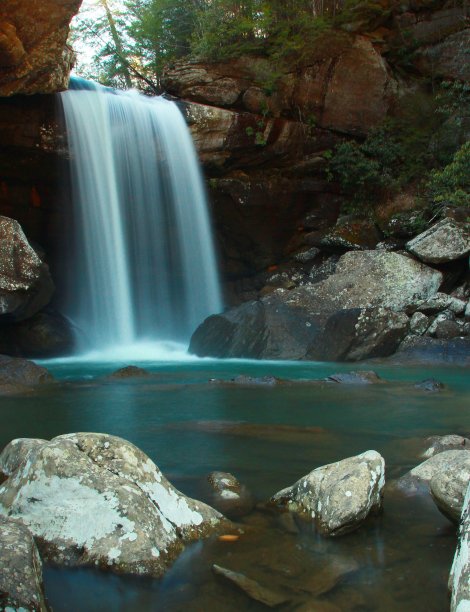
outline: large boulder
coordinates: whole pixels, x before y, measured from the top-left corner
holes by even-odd
[[[458,222],[451,218],[445,218],[407,243],[407,249],[422,261],[428,263],[438,264],[452,261],[463,258],[470,253],[470,224]]]
[[[381,509],[383,488],[385,483],[385,463],[381,455],[375,451],[369,450],[359,455],[315,469],[291,486],[276,493],[269,502],[274,505],[299,514],[305,518],[313,521],[321,534],[331,536],[335,536],[350,532],[359,527],[370,513],[376,513]]]
[[[47,265],[43,263],[38,255],[28,242],[18,222],[6,217],[0,217],[0,259],[2,263],[0,271],[0,315],[6,315],[17,320],[21,320],[32,316],[49,302],[54,290],[54,286]]]
[[[193,334],[189,351],[202,356],[286,359],[352,360],[391,355],[396,349],[408,330],[408,317],[401,312],[412,301],[429,298],[437,292],[442,281],[442,274],[404,255],[379,251],[352,251],[344,254],[339,260],[334,273],[318,283],[305,285],[292,290],[279,289],[257,301],[245,303],[222,314],[209,317]]]
[[[434,455],[411,470],[398,479],[397,484],[398,488],[409,494],[414,494],[420,491],[424,491],[429,489],[431,481],[437,476],[441,474],[447,474],[446,479],[456,479],[461,472],[468,473],[470,468],[470,452],[467,450],[446,450]]]
[[[461,516],[465,494],[470,480],[470,454],[465,453],[467,460],[462,462],[459,470],[447,470],[441,471],[434,475],[430,482],[430,492],[439,510],[454,523],[458,524]]]
[[[82,0],[43,0],[33,3],[29,0],[10,0],[0,5],[0,96],[9,96],[13,94],[27,94],[56,92],[67,88],[69,75],[74,60],[73,51],[66,45],[70,20],[80,7]]]
[[[48,609],[44,596],[42,576],[42,563],[34,540],[28,529],[20,521],[0,517],[0,606],[2,610],[11,611],[9,610],[44,612]]]
[[[470,484],[466,491],[460,523],[458,543],[449,579],[449,589],[452,593],[450,610],[453,612],[465,612],[470,609]]]
[[[204,504],[183,495],[166,480],[156,465],[141,451],[125,440],[104,434],[78,433],[61,436],[28,451],[19,467],[0,488],[0,513],[19,519],[26,525],[37,539],[43,556],[48,561],[73,565],[94,565],[120,572],[160,576],[184,548],[185,543],[212,534],[226,522],[221,514]]]

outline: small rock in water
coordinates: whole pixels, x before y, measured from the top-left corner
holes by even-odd
[[[237,518],[248,514],[252,509],[254,505],[252,497],[247,488],[243,485],[231,473],[215,471],[208,475],[208,481],[213,491],[212,503],[215,508],[230,518]]]
[[[127,366],[117,370],[108,376],[109,379],[123,379],[136,378],[147,377],[150,375],[149,372],[142,368],[132,365]]]
[[[347,560],[337,559],[330,565],[326,566],[302,583],[301,589],[307,591],[316,597],[326,594],[333,590],[346,576],[359,570],[359,564],[353,559]]]
[[[426,439],[427,448],[422,456],[428,458],[445,451],[450,450],[470,450],[470,439],[456,434],[448,434],[450,435],[438,436],[432,436]]]
[[[328,376],[326,380],[346,384],[369,384],[380,383],[385,382],[378,375],[375,371],[352,371],[345,373],[339,373]]]
[[[414,385],[414,388],[430,392],[438,392],[444,389],[445,385],[439,381],[433,378],[429,378],[419,382]]]
[[[270,503],[297,513],[305,519],[314,521],[319,532],[328,536],[338,536],[357,529],[370,513],[376,513],[381,509],[383,488],[385,483],[385,464],[381,455],[375,451],[370,450],[359,455],[315,469],[290,487],[280,491],[271,498]]]
[[[226,579],[245,593],[248,597],[269,607],[276,607],[288,602],[292,599],[284,593],[267,587],[262,585],[256,581],[242,574],[214,564],[212,568],[215,574]]]

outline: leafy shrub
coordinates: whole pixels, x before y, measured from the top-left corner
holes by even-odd
[[[470,207],[470,141],[468,141],[458,150],[451,162],[441,170],[433,170],[427,185],[427,189],[432,208],[438,212],[445,206],[465,206]]]

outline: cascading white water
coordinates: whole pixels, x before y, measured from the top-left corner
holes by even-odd
[[[190,335],[207,316],[221,310],[221,300],[205,193],[192,140],[184,119],[175,104],[162,98],[149,98],[134,92],[117,92],[86,82],[85,89],[72,89],[61,94],[71,158],[75,234],[73,268],[66,272],[70,281],[65,311],[82,332],[86,348],[101,351],[115,350],[140,342],[176,341],[188,342]]]

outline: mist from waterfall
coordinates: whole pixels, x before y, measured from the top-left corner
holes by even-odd
[[[70,153],[74,233],[69,247],[74,252],[67,273],[68,284],[65,311],[80,331],[79,351],[124,351],[137,343],[177,342],[188,343],[191,334],[206,317],[221,310],[221,300],[212,238],[204,187],[190,133],[178,108],[174,103],[159,97],[149,98],[134,91],[118,92],[87,82],[76,81],[73,88],[61,94]]]

